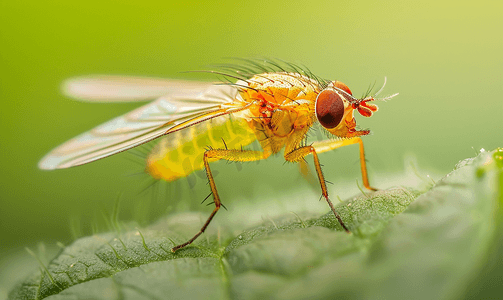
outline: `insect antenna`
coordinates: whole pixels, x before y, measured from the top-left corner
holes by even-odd
[[[368,90],[366,94],[362,99],[371,98],[371,100],[382,101],[386,102],[385,101],[389,100],[394,97],[398,95],[399,95],[399,93],[395,93],[389,96],[388,96],[381,98],[376,98],[384,89],[385,86],[387,82],[387,78],[385,75],[384,80],[384,82],[381,88],[375,93],[372,96],[368,97],[370,94],[370,90]],[[372,88],[373,90],[373,85]],[[375,86],[375,83],[374,84]]]
[[[385,75],[384,80],[384,82],[382,86],[373,96],[374,97],[378,96],[381,93],[385,86],[387,82],[387,78]]]
[[[367,90],[361,98],[362,99],[364,99],[368,97],[372,92],[372,91],[374,88],[376,84],[375,80],[374,83],[369,85],[368,89]]]
[[[398,95],[400,94],[398,93],[394,93],[396,94],[393,94],[389,96],[382,98],[378,98],[373,100],[383,101],[386,101],[391,99],[392,98],[393,98]]]

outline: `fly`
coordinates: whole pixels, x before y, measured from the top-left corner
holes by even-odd
[[[305,157],[311,154],[323,196],[343,229],[350,232],[330,201],[318,154],[349,145],[358,144],[363,185],[370,190],[377,190],[369,184],[366,166],[363,142],[360,137],[370,134],[370,130],[357,130],[354,115],[355,110],[364,117],[369,117],[378,110],[374,100],[387,100],[398,94],[379,99],[375,98],[383,88],[373,95],[357,99],[343,82],[320,79],[308,70],[289,63],[272,61],[243,60],[243,65],[223,65],[219,67],[224,71],[208,71],[234,80],[217,84],[166,79],[111,76],[96,76],[75,78],[66,81],[63,88],[66,95],[82,100],[103,102],[155,100],[139,108],[105,123],[66,142],[48,153],[39,163],[40,169],[61,169],[85,164],[133,148],[165,135],[147,157],[145,171],[155,179],[171,181],[187,176],[195,170],[205,169],[215,206],[209,217],[198,233],[186,242],[171,248],[174,252],[190,244],[204,232],[222,205],[210,167],[210,162],[221,160],[243,162],[263,160],[283,149],[285,161],[299,163],[303,171],[307,170]],[[318,122],[331,138],[308,145],[303,143],[310,128]],[[256,140],[260,142],[261,151],[242,149]]]

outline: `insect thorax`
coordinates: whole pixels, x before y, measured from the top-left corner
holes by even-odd
[[[277,153],[286,145],[287,151],[296,147],[305,136],[306,132],[313,123],[315,119],[314,112],[314,104],[317,96],[320,90],[320,86],[317,81],[296,73],[263,73],[265,74],[255,75],[247,81],[248,87],[241,91],[241,95],[244,100],[252,103],[247,114],[247,120],[250,126],[256,133],[257,137],[260,142],[262,147],[267,154]]]

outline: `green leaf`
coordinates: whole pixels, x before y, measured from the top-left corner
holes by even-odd
[[[463,296],[469,283],[485,270],[481,268],[488,263],[490,251],[498,241],[496,227],[503,220],[499,205],[502,201],[503,174],[502,151],[484,152],[475,158],[460,162],[454,171],[447,175],[428,191],[422,192],[403,187],[356,196],[336,206],[352,233],[346,234],[330,212],[320,217],[293,214],[267,221],[255,228],[247,228],[243,225],[213,226],[192,245],[173,254],[170,250],[174,243],[182,243],[196,233],[206,217],[198,213],[182,213],[170,216],[140,231],[132,230],[119,236],[109,233],[82,238],[62,250],[41,273],[34,274],[18,285],[10,294],[10,299],[281,299],[332,298],[421,299],[427,298],[451,299]]]

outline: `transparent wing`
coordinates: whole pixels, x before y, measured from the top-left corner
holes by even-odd
[[[150,100],[167,95],[171,96],[182,95],[187,96],[196,95],[206,90],[211,87],[212,83],[208,82],[202,82],[143,77],[114,76],[100,75],[77,77],[65,80],[62,85],[62,92],[67,96],[80,100],[88,101],[111,102],[120,102]]]
[[[39,169],[55,169],[71,167],[91,162],[140,145],[161,136],[206,120],[245,109],[247,104],[236,99],[237,91],[235,87],[222,85],[223,86],[213,86],[205,92],[193,97],[162,97],[148,104],[105,123],[68,141],[54,149],[39,162]]]

